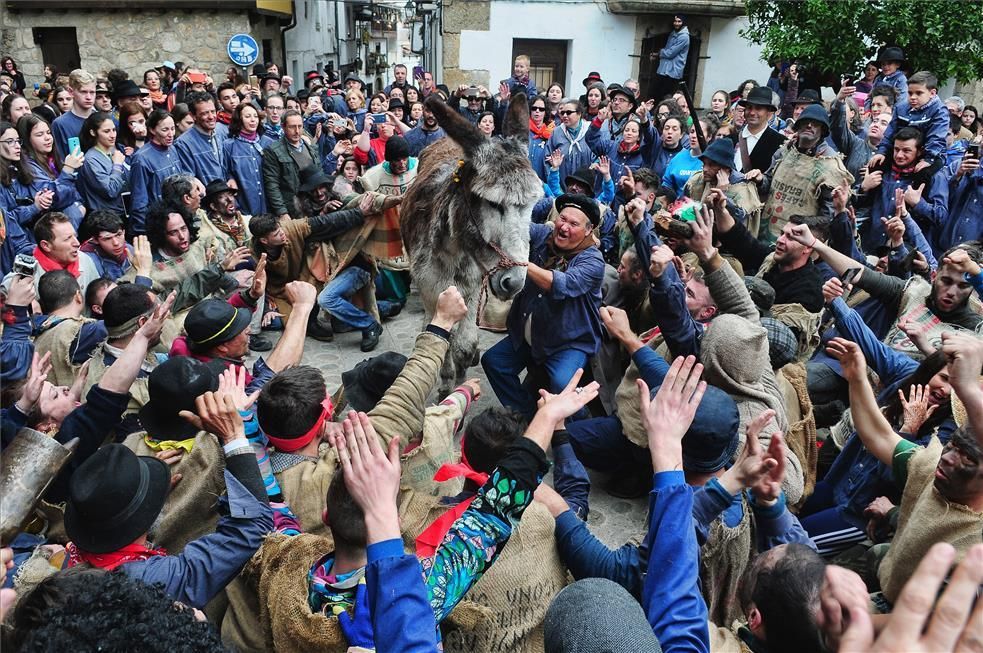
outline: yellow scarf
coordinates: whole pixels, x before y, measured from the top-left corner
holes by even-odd
[[[144,437],[145,444],[152,450],[156,452],[183,449],[187,454],[192,451],[194,444],[195,437],[183,440],[168,440],[160,441],[153,439],[149,434]]]

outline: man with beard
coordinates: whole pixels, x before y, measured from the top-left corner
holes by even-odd
[[[766,242],[775,242],[792,215],[833,217],[834,213],[832,193],[833,189],[844,184],[852,184],[854,180],[843,164],[841,156],[828,147],[824,140],[829,132],[829,117],[820,105],[808,105],[793,125],[796,138],[778,152],[772,165],[763,176],[753,172],[745,174],[746,179],[757,181],[762,197],[767,196],[758,237]]]
[[[421,151],[428,145],[445,137],[446,133],[438,124],[435,115],[424,105],[422,122],[404,135],[410,149],[410,155],[414,157],[418,157]]]
[[[655,82],[655,88],[652,96],[658,101],[671,94],[676,90],[683,77],[690,45],[690,37],[688,29],[685,25],[685,16],[677,13],[673,18],[673,30],[669,35],[665,47],[658,51],[651,53],[650,58],[659,60]]]
[[[520,384],[519,373],[534,364],[544,368],[548,376],[548,392],[559,393],[577,370],[585,366],[589,357],[595,355],[601,342],[600,291],[604,273],[603,257],[594,243],[593,231],[601,223],[597,201],[584,195],[564,194],[555,201],[559,214],[554,226],[530,224],[530,253],[525,287],[514,299],[507,321],[508,335],[485,353],[481,363],[498,398],[505,406],[531,417],[536,411],[536,397]]]
[[[892,348],[920,361],[925,355],[913,340],[912,334],[927,348],[934,349],[941,343],[943,332],[960,330],[980,333],[983,319],[968,303],[973,288],[965,273],[973,262],[978,266],[983,260],[983,251],[973,244],[965,243],[944,253],[935,278],[930,283],[920,276],[915,275],[906,280],[861,267],[852,282],[854,286],[869,293],[873,301],[884,305],[890,312],[884,342]],[[807,225],[795,225],[788,231],[790,238],[809,247],[839,275],[858,266],[856,261],[842,254],[815,237]],[[871,328],[879,335],[883,332],[881,328]]]

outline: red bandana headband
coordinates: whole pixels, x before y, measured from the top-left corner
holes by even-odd
[[[312,441],[319,433],[324,422],[333,413],[333,406],[330,396],[326,396],[326,398],[321,402],[322,412],[310,430],[298,437],[294,438],[280,438],[267,434],[266,437],[280,452],[290,453],[296,451],[304,447]]]

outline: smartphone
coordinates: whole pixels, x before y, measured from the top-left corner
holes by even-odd
[[[861,270],[859,267],[856,267],[847,269],[841,276],[840,274],[840,279],[844,287],[852,283],[856,277],[857,277]]]
[[[198,72],[196,73],[188,73],[189,82],[192,84],[204,84],[206,81],[206,74]]]
[[[917,260],[918,251],[916,248],[912,248],[906,256],[901,263],[901,269],[906,272],[912,272],[914,261]]]
[[[421,66],[414,66],[413,71],[413,78],[416,79],[422,80],[424,76],[424,68]]]
[[[387,117],[385,113],[377,113],[375,114],[371,114],[372,119],[374,124],[386,123]]]
[[[981,147],[979,143],[973,143],[968,145],[966,153],[966,156],[973,159],[980,159],[980,155]]]
[[[340,117],[332,119],[331,124],[332,127],[340,128],[344,128],[348,126],[346,119]]]
[[[77,137],[69,137],[67,142],[68,146],[69,154],[75,154],[80,153],[80,139]]]
[[[257,88],[259,87],[258,76],[254,75],[250,75],[248,79],[249,81],[249,85],[252,87]]]

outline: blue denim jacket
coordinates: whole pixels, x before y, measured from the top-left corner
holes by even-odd
[[[128,231],[134,234],[144,234],[146,230],[145,223],[149,205],[160,198],[163,181],[169,176],[185,170],[174,147],[164,148],[148,142],[131,157],[130,182],[132,206]]]
[[[925,106],[915,109],[910,106],[907,101],[896,104],[893,119],[889,124],[881,141],[878,146],[878,153],[886,154],[893,148],[896,132],[902,128],[910,126],[918,129],[924,135],[924,156],[929,162],[944,161],[947,145],[947,137],[950,118],[949,112],[939,97],[935,95]]]
[[[226,170],[226,177],[235,179],[239,189],[237,200],[244,215],[256,216],[268,212],[262,174],[262,151],[275,141],[262,134],[256,141],[250,142],[239,136],[226,140],[223,146]]]
[[[223,143],[228,139],[228,129],[222,123],[217,123],[214,131],[210,137],[202,133],[197,127],[193,127],[176,139],[173,146],[179,158],[183,170],[192,174],[205,185],[216,180],[226,181]]]
[[[541,289],[527,275],[524,289],[515,298],[507,320],[508,332],[514,347],[518,348],[524,341],[524,328],[527,317],[532,316],[532,338],[531,349],[534,360],[540,363],[557,351],[571,349],[593,356],[599,348],[602,333],[599,312],[601,297],[600,290],[604,272],[604,261],[597,247],[589,247],[572,257],[566,270],[553,270],[552,290]],[[546,225],[530,224],[530,262],[542,266],[550,256],[548,244],[552,229]]]
[[[963,242],[980,239],[983,235],[983,168],[979,168],[957,180],[954,175],[962,161],[956,161],[945,171],[950,178],[948,215],[943,224],[937,229],[934,240],[938,251],[944,251]]]

